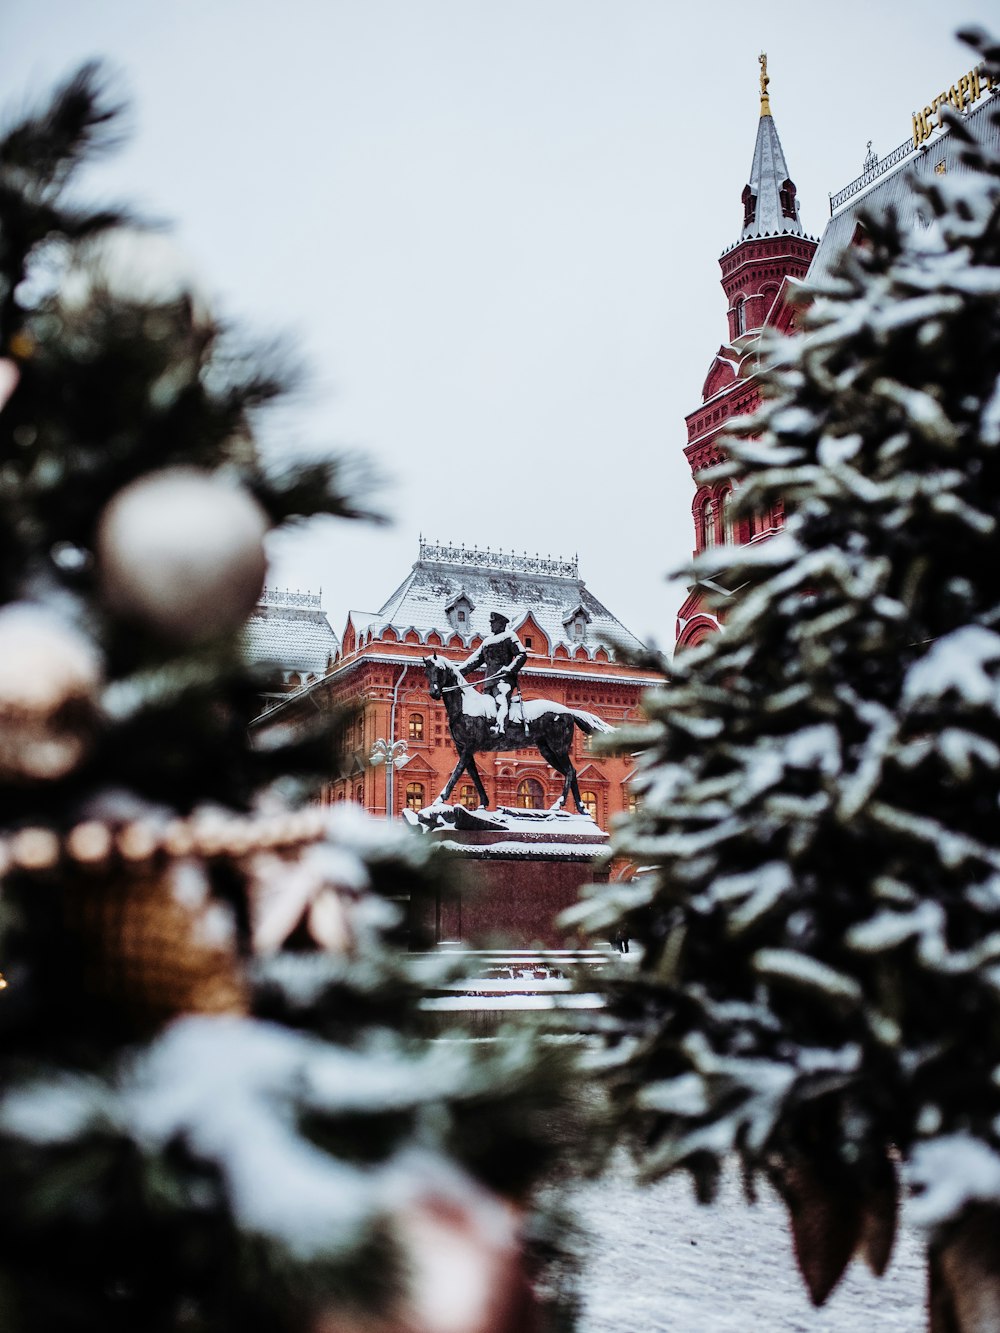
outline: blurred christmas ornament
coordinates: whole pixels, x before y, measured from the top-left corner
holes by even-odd
[[[315,1321],[309,1333],[539,1333],[538,1303],[527,1278],[516,1210],[464,1175],[438,1162],[424,1180],[408,1179],[406,1165],[387,1182],[392,1199],[391,1223],[403,1269],[403,1290],[393,1310],[381,1318],[354,1315],[331,1308]]]
[[[944,1229],[930,1244],[928,1253],[930,1333],[993,1333],[1000,1325],[1000,1276],[997,1272],[996,1258],[1000,1244],[1000,1213],[992,1207],[974,1206],[966,1211],[956,1224]]]
[[[94,645],[65,620],[45,607],[31,603],[14,603],[0,609],[0,778],[12,781],[58,780],[76,768],[89,749],[96,718],[96,699],[102,676],[101,661]]]
[[[881,1276],[889,1263],[895,1238],[898,1208],[898,1181],[895,1164],[889,1154],[865,1161],[863,1171],[851,1172],[838,1159],[815,1152],[801,1152],[790,1148],[770,1163],[768,1177],[787,1207],[797,1263],[815,1306],[823,1305],[857,1252],[876,1276]]]
[[[206,870],[200,861],[170,859],[163,866],[152,864],[69,885],[64,898],[64,915],[68,930],[78,940],[83,969],[82,989],[87,997],[111,1005],[123,1027],[136,1034],[148,1034],[181,1014],[244,1014],[247,1010],[247,999],[236,950],[235,929],[230,909],[212,898]]]
[[[536,1305],[525,1272],[515,1209],[466,1178],[450,1182],[442,1172],[437,1180],[396,1214],[395,1227],[409,1275],[402,1327],[413,1333],[530,1333],[536,1326]]]
[[[15,361],[9,358],[0,358],[0,411],[4,407],[16,388],[20,378],[20,370]]]
[[[84,309],[98,293],[135,305],[158,306],[173,304],[187,298],[199,317],[207,317],[207,308],[200,299],[191,263],[173,240],[162,232],[133,226],[120,226],[105,231],[77,246],[59,285],[59,302],[64,311],[75,312]]]
[[[788,1151],[780,1164],[772,1167],[771,1180],[788,1209],[797,1263],[815,1306],[822,1305],[838,1282],[857,1248],[861,1234],[861,1204],[855,1193],[839,1188],[836,1173],[819,1168],[808,1156]]]
[[[292,855],[281,855],[268,851],[259,852],[250,859],[248,881],[254,951],[266,955],[292,943],[337,954],[349,953],[355,944],[356,928],[352,918],[357,913],[359,896],[368,886],[368,873],[359,858],[344,850],[323,844],[302,849]]]
[[[266,569],[264,538],[269,526],[266,516],[252,495],[207,473],[191,468],[173,468],[140,479],[123,488],[106,506],[98,525],[97,550],[102,588],[109,607],[120,615],[143,622],[166,638],[181,642],[193,642],[235,629],[252,610],[263,586]]]

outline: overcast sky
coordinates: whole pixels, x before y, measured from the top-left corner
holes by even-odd
[[[271,583],[318,591],[339,634],[348,609],[376,610],[416,560],[419,532],[433,540],[569,556],[578,552],[585,583],[635,633],[669,646],[684,585],[665,579],[687,559],[693,542],[684,416],[698,406],[704,376],[727,327],[717,256],[738,237],[759,112],[758,51],[768,51],[772,110],[810,234],[822,233],[831,194],[860,173],[868,139],[882,155],[910,136],[910,115],[974,63],[952,31],[963,22],[989,23],[997,8],[984,0],[839,0],[835,3],[639,0],[32,0],[0,0],[0,101],[18,109],[88,56],[107,57],[132,101],[132,137],[125,151],[93,178],[101,190],[176,222],[176,236],[213,304],[262,332],[291,334],[311,371],[310,386],[280,423],[288,448],[362,448],[388,480],[380,501],[395,520],[389,529],[320,522],[273,550]]]

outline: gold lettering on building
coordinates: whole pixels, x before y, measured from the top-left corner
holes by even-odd
[[[914,147],[918,147],[928,139],[935,128],[942,126],[944,122],[938,110],[942,106],[947,105],[960,113],[973,105],[987,92],[992,92],[995,82],[987,69],[982,66],[977,66],[959,78],[957,82],[936,96],[930,104],[912,115],[912,133]]]

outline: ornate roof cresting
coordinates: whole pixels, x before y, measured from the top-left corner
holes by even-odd
[[[321,593],[303,592],[279,589],[265,586],[259,599],[259,604],[272,607],[292,607],[316,609],[321,609]]]
[[[421,536],[419,547],[419,562],[423,564],[444,564],[503,571],[518,574],[536,574],[575,579],[579,579],[579,563],[576,554],[572,559],[498,551],[460,546],[445,545],[427,542]]]

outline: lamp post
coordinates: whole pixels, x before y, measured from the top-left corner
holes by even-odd
[[[389,743],[383,738],[378,738],[374,741],[369,761],[372,766],[386,765],[386,818],[394,817],[394,770],[403,766],[409,759],[407,752],[407,742],[402,739]]]

